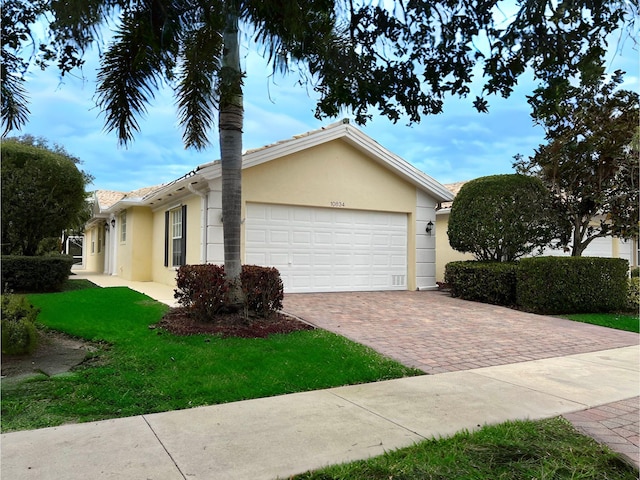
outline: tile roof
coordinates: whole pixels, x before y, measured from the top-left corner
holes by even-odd
[[[443,184],[444,187],[448,190],[455,196],[457,195],[464,184],[468,182],[469,181],[459,181],[461,182],[457,182],[448,184]],[[439,209],[446,209],[451,208],[453,202],[442,202],[441,204],[441,208]]]
[[[138,199],[142,198],[165,185],[164,184],[149,187],[145,187],[129,192],[124,192],[109,190],[98,190],[94,193],[97,200],[100,211],[103,211],[110,208],[119,202],[125,199]]]
[[[106,209],[110,207],[122,199],[126,194],[123,192],[108,190],[96,190],[95,194],[100,210]]]

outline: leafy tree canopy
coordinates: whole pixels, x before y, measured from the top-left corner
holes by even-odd
[[[262,47],[276,68],[286,70],[298,62],[320,96],[316,116],[338,116],[343,109],[351,110],[360,124],[371,118],[371,107],[394,121],[406,117],[413,122],[428,114],[441,112],[445,94],[468,96],[475,66],[480,66],[485,77],[483,93],[473,101],[478,110],[487,111],[486,94],[509,95],[523,71],[529,67],[544,86],[552,86],[557,79],[568,78],[604,55],[607,35],[621,26],[631,26],[638,13],[638,3],[618,0],[526,0],[515,4],[502,0],[442,0],[430,1],[400,0],[387,7],[377,2],[316,0],[250,0],[197,2],[186,0],[72,0],[5,0],[2,11],[2,115],[7,129],[20,127],[28,118],[27,99],[23,84],[24,74],[30,65],[44,66],[54,61],[63,75],[82,64],[82,56],[87,47],[100,39],[101,26],[108,25],[116,30],[115,41],[104,55],[99,77],[98,102],[107,113],[107,128],[116,130],[122,142],[129,142],[138,127],[136,117],[143,113],[160,82],[174,86],[186,146],[206,147],[215,108],[220,99],[215,81],[220,72],[225,17],[231,7],[238,13],[243,31]],[[43,40],[33,33],[36,21],[48,21],[50,36]],[[112,87],[118,76],[120,89],[115,96]]]
[[[640,153],[638,142],[640,118],[639,113],[639,97],[637,93],[617,88],[623,82],[622,73],[618,71],[606,82],[602,66],[595,65],[581,77],[580,85],[573,85],[567,79],[554,81],[553,88],[557,94],[552,95],[541,89],[537,90],[529,101],[533,108],[533,120],[545,128],[547,144],[539,146],[534,156],[527,159],[517,155],[515,165],[518,171],[539,177],[554,194],[554,209],[572,226],[571,251],[573,256],[580,256],[595,238],[614,235],[627,239],[638,235],[640,193],[638,160]]]
[[[28,136],[3,140],[0,147],[2,156],[1,171],[2,193],[1,213],[2,235],[2,254],[35,255],[42,241],[52,237],[60,237],[63,230],[80,227],[88,218],[90,213],[86,199],[85,186],[91,182],[92,177],[78,169],[79,160],[67,154],[63,147],[56,146],[50,148],[45,140]]]
[[[454,200],[448,223],[448,236],[451,247],[458,251],[472,253],[477,260],[492,261],[513,261],[551,244],[556,239],[562,236],[562,224],[553,220],[551,208],[551,195],[539,179],[519,174],[511,174],[482,177],[465,183]]]

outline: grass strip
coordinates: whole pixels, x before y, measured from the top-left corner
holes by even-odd
[[[623,314],[617,313],[598,313],[594,314],[574,314],[563,316],[566,318],[575,321],[597,325],[631,332],[640,333],[640,317],[636,315]]]
[[[61,293],[29,295],[30,302],[41,310],[38,320],[44,326],[99,343],[103,346],[87,364],[66,375],[50,377],[42,376],[16,383],[3,383],[1,424],[3,432],[114,418],[250,399],[423,374],[420,370],[408,368],[365,347],[323,330],[305,331],[259,339],[223,338],[203,335],[180,337],[148,327],[160,320],[167,307],[139,293],[123,287],[76,290]]]
[[[570,423],[561,417],[539,421],[515,421],[493,426],[487,426],[474,433],[462,432],[450,438],[424,441],[414,446],[393,451],[371,459],[334,466],[292,477],[297,480],[478,480],[484,479],[501,480],[544,480],[637,480],[638,471],[608,448],[577,432]]]

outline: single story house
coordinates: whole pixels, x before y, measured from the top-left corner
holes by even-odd
[[[242,195],[242,263],[276,267],[280,271],[286,292],[315,292],[436,289],[436,240],[433,230],[438,205],[453,199],[452,193],[439,183],[384,147],[345,120],[283,141],[247,152],[243,156]],[[128,193],[100,191],[95,193],[93,215],[85,229],[85,271],[118,276],[133,281],[151,281],[175,286],[176,269],[182,264],[223,263],[223,219],[221,213],[221,168],[219,160],[197,167],[186,175],[169,183]]]
[[[470,260],[474,258],[472,254],[459,252],[450,247],[447,231],[452,202],[447,202],[440,205],[436,215],[436,247],[438,254],[436,261],[436,282],[444,282],[445,265],[451,261]],[[640,245],[639,239],[629,240],[609,236],[596,238],[586,249],[583,256],[593,256],[611,258],[620,258],[627,259],[631,267],[638,266]],[[571,253],[558,249],[547,248],[540,255],[567,256]],[[465,182],[458,182],[444,185],[455,197]]]

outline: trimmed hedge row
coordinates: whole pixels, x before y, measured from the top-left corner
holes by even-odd
[[[451,295],[468,300],[499,305],[512,306],[516,305],[516,280],[517,262],[462,261],[447,263],[445,271],[445,282],[451,286]]]
[[[73,257],[66,255],[48,255],[46,256],[2,256],[1,282],[3,291],[31,292],[29,293],[58,291],[69,277],[73,263]]]
[[[539,257],[522,259],[518,267],[517,286],[517,303],[526,309],[540,313],[554,314],[567,313],[592,313],[618,311],[626,308],[628,287],[628,260],[616,258],[584,257]]]
[[[588,313],[618,311],[625,310],[628,302],[628,263],[625,259],[590,257],[538,257],[522,259],[517,263],[462,261],[447,264],[445,270],[445,280],[450,286],[452,295],[463,299],[507,306],[515,306],[531,312],[549,314]]]
[[[174,295],[180,305],[188,309],[192,315],[204,321],[209,320],[225,309],[228,304],[228,287],[225,282],[224,266],[212,264],[202,264],[200,265],[186,265],[179,268],[176,279],[177,288]],[[243,265],[241,273],[242,288],[245,295],[244,311],[246,316],[250,313],[262,317],[267,317],[282,308],[283,292],[283,286],[279,272],[276,268],[247,265]]]

